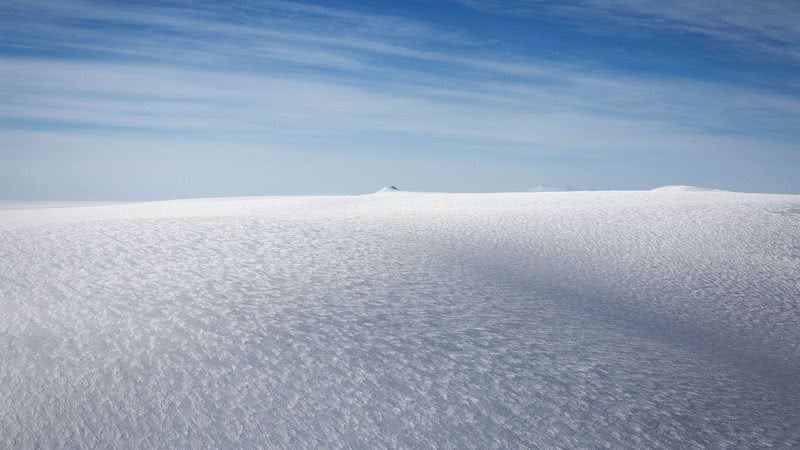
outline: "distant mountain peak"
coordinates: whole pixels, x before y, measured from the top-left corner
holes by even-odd
[[[379,191],[376,192],[396,192],[401,190],[395,186],[391,185],[381,188]]]

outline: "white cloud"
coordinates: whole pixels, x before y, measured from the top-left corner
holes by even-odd
[[[674,149],[744,149],[754,144],[763,149],[783,147],[766,139],[718,136],[704,131],[705,126],[691,126],[684,122],[713,111],[717,119],[744,102],[793,118],[800,114],[799,103],[756,92],[735,92],[733,88],[664,80],[654,83],[629,78],[617,80],[564,71],[561,86],[479,82],[448,86],[446,79],[433,79],[445,92],[411,82],[387,88],[344,83],[336,79],[263,73],[251,74],[132,64],[35,60],[7,58],[0,60],[0,81],[12,91],[12,101],[0,102],[0,117],[29,120],[54,120],[100,127],[142,128],[160,132],[200,132],[222,136],[246,135],[268,139],[287,139],[305,134],[332,136],[343,133],[399,134],[475,142],[485,146],[504,145],[523,151],[567,148],[580,151],[603,149],[666,151]],[[682,101],[670,98],[680,90]]]

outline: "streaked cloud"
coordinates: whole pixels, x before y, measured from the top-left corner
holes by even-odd
[[[621,24],[641,29],[675,29],[707,36],[717,40],[729,42],[748,48],[780,54],[794,58],[800,58],[800,4],[792,0],[578,0],[559,1],[539,0],[460,0],[462,4],[481,10],[509,15],[555,13],[565,17],[573,17],[585,27],[598,28]],[[612,32],[619,33],[621,29],[614,27]]]

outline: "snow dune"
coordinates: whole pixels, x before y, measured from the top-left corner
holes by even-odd
[[[102,447],[172,448],[289,447],[447,447],[451,448],[588,447],[667,448],[800,446],[800,196],[678,191],[666,196],[658,192],[588,192],[496,194],[431,194],[211,199],[112,205],[0,209],[0,448]]]

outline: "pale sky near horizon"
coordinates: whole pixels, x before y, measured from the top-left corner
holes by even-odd
[[[142,1],[130,2],[7,0],[0,4],[0,200],[136,200],[207,196],[370,192],[390,183],[409,190],[452,191],[527,191],[541,185],[587,189],[648,189],[669,184],[685,184],[740,191],[800,193],[800,3],[795,1],[715,0],[587,0],[304,2],[268,1],[225,2]]]

